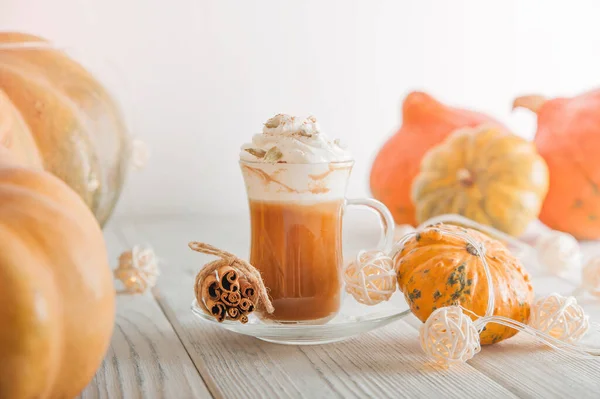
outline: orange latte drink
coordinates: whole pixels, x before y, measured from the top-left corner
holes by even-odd
[[[341,298],[342,238],[341,228],[343,199],[334,199],[312,203],[297,201],[270,201],[249,199],[251,219],[251,248],[250,263],[259,268],[276,311],[270,316],[279,321],[326,321],[336,314],[339,309]]]
[[[304,120],[280,114],[267,121],[262,133],[254,136],[252,142],[242,147],[240,164],[248,195],[251,225],[250,263],[260,271],[275,309],[273,314],[260,314],[261,319],[285,323],[303,323],[314,324],[325,323],[337,314],[341,305],[343,256],[342,251],[342,217],[346,204],[345,193],[353,162],[350,154],[335,141],[331,141],[321,133],[315,119],[311,117]]]

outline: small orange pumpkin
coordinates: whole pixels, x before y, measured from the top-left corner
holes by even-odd
[[[412,312],[424,323],[431,313],[438,308],[458,304],[480,316],[484,316],[488,302],[488,285],[482,263],[474,247],[464,239],[446,233],[465,234],[481,243],[485,250],[485,255],[491,274],[495,296],[494,315],[504,316],[523,323],[527,323],[534,297],[530,277],[521,264],[500,241],[491,238],[475,230],[452,225],[437,224],[429,227],[407,241],[402,248],[394,257],[394,264],[397,271],[399,288],[403,292]],[[481,344],[494,344],[515,335],[518,331],[501,325],[491,323],[480,333]]]
[[[33,398],[73,398],[88,384],[99,366],[109,345],[115,317],[115,292],[102,232],[93,215],[76,193],[56,177],[45,171],[28,169],[15,165],[16,156],[0,146],[0,304],[0,398],[22,399]]]
[[[422,158],[429,149],[443,141],[447,136],[458,128],[478,125],[486,122],[495,125],[502,126],[499,122],[483,114],[467,110],[447,106],[439,102],[429,95],[422,92],[412,92],[405,97],[402,110],[402,125],[396,134],[389,139],[381,149],[374,160],[370,176],[370,186],[373,196],[385,204],[390,210],[397,224],[405,224],[416,225],[415,210],[410,195],[413,178],[417,175]]]
[[[569,233],[579,239],[600,239],[600,90],[596,90],[571,98],[546,99],[540,96],[525,96],[517,98],[512,108],[523,107],[537,113],[537,131],[534,142],[541,156],[545,159],[550,173],[549,190],[539,216],[540,220],[551,228]]]

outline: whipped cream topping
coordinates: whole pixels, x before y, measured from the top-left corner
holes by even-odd
[[[353,159],[351,153],[337,140],[330,140],[325,134],[320,131],[320,127],[315,117],[311,116],[305,119],[283,114],[278,114],[268,120],[264,125],[263,132],[253,136],[251,143],[244,144],[241,148],[240,159],[246,161],[272,163],[316,163],[349,161]]]

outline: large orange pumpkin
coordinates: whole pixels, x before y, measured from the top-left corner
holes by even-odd
[[[521,264],[500,241],[491,238],[477,231],[452,225],[439,224],[428,227],[407,241],[401,250],[394,257],[394,264],[397,271],[399,288],[403,292],[412,312],[424,323],[431,313],[438,308],[453,305],[460,305],[480,316],[484,315],[487,307],[489,290],[482,262],[473,246],[464,239],[450,234],[464,234],[479,242],[485,249],[485,257],[490,269],[495,296],[494,315],[507,317],[527,324],[534,295],[529,276]],[[481,344],[490,344],[499,342],[516,334],[517,330],[490,322],[480,334]]]
[[[410,195],[413,178],[417,175],[421,161],[427,150],[443,141],[448,135],[458,128],[469,126],[475,126],[486,122],[501,126],[498,122],[487,116],[476,112],[450,107],[439,102],[426,93],[420,92],[411,92],[404,100],[402,112],[402,125],[397,133],[389,139],[381,149],[374,161],[370,177],[370,186],[373,196],[385,204],[390,210],[397,224],[416,224],[415,211]]]
[[[62,52],[53,48],[41,38],[23,33],[0,32],[0,143],[12,149],[19,159],[32,166],[40,165],[63,180],[83,198],[102,225],[107,221],[116,203],[124,181],[131,149],[130,141],[122,115],[113,100],[99,82],[85,69]]]
[[[0,304],[0,398],[22,399],[29,398],[71,398],[76,396],[92,378],[108,347],[113,328],[115,313],[115,293],[101,229],[91,212],[77,195],[66,184],[47,172],[15,166],[11,162],[17,157],[0,148]]]
[[[565,231],[580,239],[600,239],[600,89],[571,98],[546,99],[540,96],[526,96],[515,99],[514,107],[525,107],[536,113],[538,125],[534,141],[541,156],[545,159],[550,173],[549,190],[539,216],[540,220],[553,229]]]

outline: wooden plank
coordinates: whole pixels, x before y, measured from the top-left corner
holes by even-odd
[[[335,344],[312,346],[286,346],[266,343],[256,339],[226,331],[197,319],[189,310],[193,297],[193,283],[196,272],[211,258],[191,251],[186,247],[190,240],[205,241],[243,256],[248,252],[248,224],[235,218],[211,218],[195,219],[187,217],[160,221],[129,223],[122,225],[130,245],[137,243],[150,243],[166,263],[155,294],[158,301],[181,338],[201,374],[215,397],[250,398],[307,397],[313,398],[330,397],[479,397],[483,396],[508,398],[513,397],[511,393],[468,365],[448,370],[437,370],[427,364],[418,343],[416,331],[401,321],[374,332]]]
[[[495,345],[483,347],[482,352],[469,361],[470,365],[502,385],[518,396],[524,398],[548,398],[552,397],[571,398],[598,398],[600,394],[600,360],[581,360],[549,349],[526,335],[521,333],[513,338]],[[565,296],[572,292],[575,286],[562,279],[545,275],[532,279],[537,295],[546,295],[553,292],[557,292]],[[592,321],[600,322],[600,300],[583,298],[580,302]],[[587,345],[600,348],[600,332],[592,332],[584,339]],[[598,252],[600,245],[592,246],[585,244],[584,251],[586,257]],[[405,320],[416,329],[422,324],[415,316]]]
[[[104,398],[210,398],[210,394],[176,334],[162,312],[151,293],[140,295],[118,295],[117,300],[117,311],[116,324],[110,347],[102,364],[91,382],[80,395],[81,399]],[[128,247],[113,227],[104,231],[112,267],[116,266],[117,256]]]

